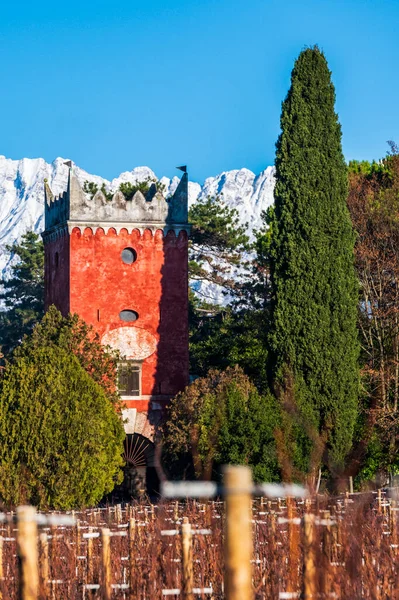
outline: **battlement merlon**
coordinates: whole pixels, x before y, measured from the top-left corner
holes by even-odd
[[[119,229],[125,225],[129,225],[129,229],[138,228],[153,228],[168,230],[172,229],[189,231],[188,218],[188,174],[184,173],[176,190],[172,197],[166,199],[158,189],[154,182],[145,197],[140,191],[136,191],[132,199],[128,201],[120,191],[115,192],[111,200],[107,200],[103,193],[98,190],[91,200],[83,190],[71,167],[69,173],[67,190],[55,198],[46,180],[44,184],[45,202],[45,234],[55,230],[61,226],[70,228],[74,226],[89,226],[100,227],[104,224],[107,228],[115,226]]]

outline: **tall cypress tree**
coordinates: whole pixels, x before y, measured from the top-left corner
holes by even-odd
[[[284,388],[284,381],[292,382],[292,401],[294,405],[294,446],[298,463],[302,469],[309,469],[311,455],[315,448],[315,439],[325,441],[324,461],[332,470],[341,469],[351,444],[357,411],[359,379],[358,362],[357,315],[358,285],[354,268],[354,235],[347,206],[347,169],[341,148],[341,128],[334,108],[335,93],[325,56],[316,46],[302,51],[295,63],[291,78],[291,86],[282,107],[281,132],[276,147],[276,169],[275,210],[271,256],[272,298],[272,327],[270,339],[272,351],[275,382]]]

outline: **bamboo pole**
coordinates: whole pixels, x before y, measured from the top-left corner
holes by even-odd
[[[19,560],[19,600],[37,600],[38,596],[39,581],[38,568],[38,553],[37,534],[36,511],[34,507],[30,506],[19,506],[17,510],[17,552]]]
[[[193,600],[194,596],[192,591],[193,589],[193,565],[192,542],[192,536],[191,527],[187,517],[184,517],[181,531],[182,537],[182,596],[183,600]]]
[[[40,572],[41,588],[41,594],[43,598],[47,598],[47,588],[49,577],[49,564],[48,541],[48,537],[46,533],[41,533],[39,537],[40,551],[40,561],[39,568]]]
[[[315,518],[313,514],[307,514],[304,515],[303,521],[304,525],[303,531],[304,535],[304,565],[303,588],[303,596],[305,600],[308,600],[316,598],[317,589],[316,570],[316,565],[314,543],[314,522]]]
[[[101,529],[102,551],[102,572],[103,576],[102,585],[102,600],[111,600],[111,595],[112,591],[111,584],[111,564],[110,541],[111,531],[107,528]]]
[[[253,596],[252,587],[252,575],[251,566],[252,552],[251,502],[252,476],[250,468],[245,466],[226,465],[223,470],[224,474],[224,487],[226,499],[226,514],[225,553],[225,584],[226,600],[252,600]]]

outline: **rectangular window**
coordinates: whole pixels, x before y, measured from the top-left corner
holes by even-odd
[[[140,364],[129,362],[119,364],[118,369],[118,387],[119,393],[122,397],[127,396],[140,396],[141,390],[141,366]]]

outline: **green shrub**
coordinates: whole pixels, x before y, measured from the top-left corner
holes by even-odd
[[[124,434],[122,422],[113,405],[103,390],[81,366],[75,356],[60,348],[52,347],[36,347],[15,358],[14,362],[7,364],[0,382],[0,496],[6,504],[32,503],[41,508],[49,507],[62,510],[93,505],[121,481],[122,475],[121,471]]]
[[[255,480],[270,481],[279,479],[279,472],[274,435],[276,430],[280,425],[280,414],[275,398],[271,395],[261,396],[240,367],[229,368],[224,371],[211,370],[207,376],[196,380],[173,399],[168,411],[168,418],[164,428],[164,463],[170,475],[181,478],[185,475],[184,468],[191,462],[196,478],[208,478],[215,475],[214,469],[223,464],[247,464],[252,466]],[[192,476],[188,469],[187,475]]]

